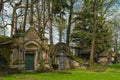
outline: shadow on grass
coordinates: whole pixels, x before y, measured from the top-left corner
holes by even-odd
[[[24,75],[28,75],[29,73],[29,75],[38,74],[44,73],[53,74],[72,74],[72,73],[67,71],[61,70],[62,71],[56,70],[54,70],[50,72],[39,72],[35,71],[31,72],[21,72],[20,74]],[[18,72],[18,74],[19,74],[19,73]]]

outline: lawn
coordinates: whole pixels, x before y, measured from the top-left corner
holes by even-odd
[[[120,66],[116,65],[118,66],[114,65],[116,66],[113,66],[107,69],[107,71],[103,72],[92,72],[85,70],[71,70],[67,71],[73,73],[71,74],[56,73],[23,73],[17,74],[6,76],[1,76],[0,80],[120,80]]]

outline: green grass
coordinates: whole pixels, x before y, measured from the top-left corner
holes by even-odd
[[[111,67],[106,70],[108,71],[102,72],[92,72],[85,70],[71,70],[67,71],[72,73],[73,74],[68,74],[54,73],[55,72],[51,73],[23,73],[17,74],[6,76],[2,76],[0,77],[4,80],[120,80],[120,65],[112,65],[113,66],[109,66]],[[115,67],[117,66],[117,68]]]

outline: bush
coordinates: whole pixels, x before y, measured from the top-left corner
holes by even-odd
[[[0,56],[0,66],[1,70],[3,68],[8,68],[7,62],[3,56],[1,54]]]
[[[21,72],[17,69],[13,69],[9,68],[9,67],[6,60],[5,59],[1,54],[0,57],[0,75],[5,75],[17,73],[19,73]]]
[[[8,67],[6,68],[0,68],[0,75],[8,75],[13,74],[20,73],[20,70],[16,69],[12,69]]]
[[[94,64],[89,66],[87,69],[87,70],[95,72],[103,72],[107,70],[107,66],[105,65],[98,64],[94,63]]]
[[[110,68],[119,69],[120,69],[120,64],[119,63],[117,64],[113,64],[109,66]]]
[[[1,46],[3,47],[1,47],[0,45],[0,57],[3,57],[2,58],[2,59],[0,58],[0,61],[3,60],[4,57],[4,59],[5,63],[9,64],[10,62],[10,54],[11,50],[10,52],[10,47]]]
[[[52,69],[46,67],[44,68],[40,68],[36,71],[38,72],[42,72],[40,73],[45,72],[52,72]]]

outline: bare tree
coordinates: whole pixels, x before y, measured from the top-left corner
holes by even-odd
[[[22,2],[22,0],[18,1],[20,2],[14,3],[12,0],[10,3],[11,7],[12,5],[13,10],[12,17],[11,30],[11,35],[12,37],[15,31],[15,26],[16,28],[15,23],[16,25],[15,21],[16,19],[14,18],[18,18],[16,16],[16,11],[21,4]]]
[[[29,0],[26,0],[26,3],[24,16],[23,26],[23,30],[25,33],[26,26],[27,14],[29,2]]]
[[[50,0],[48,0],[48,11],[49,23],[49,30],[50,32],[49,33],[50,45],[53,45],[53,32],[52,21],[53,15],[51,7],[52,7],[52,4]]]

